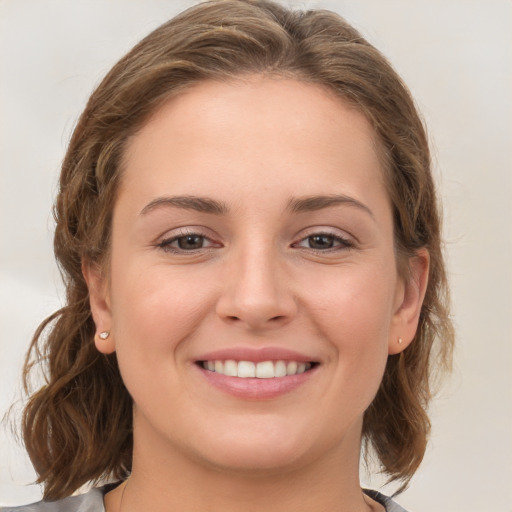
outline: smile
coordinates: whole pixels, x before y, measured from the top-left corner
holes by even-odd
[[[294,361],[285,361],[281,360],[275,361],[270,360],[257,362],[243,360],[239,361],[233,360],[206,360],[198,363],[205,369],[225,376],[243,378],[248,378],[269,379],[296,375],[301,374],[311,369],[314,363]]]

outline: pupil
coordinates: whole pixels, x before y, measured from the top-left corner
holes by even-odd
[[[333,243],[334,239],[332,235],[314,235],[309,238],[309,244],[310,248],[319,249],[328,249],[333,247]]]
[[[202,247],[203,237],[198,235],[187,235],[178,239],[178,245],[180,249],[198,249]]]

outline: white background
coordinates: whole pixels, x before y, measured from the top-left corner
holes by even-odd
[[[410,87],[426,119],[432,138],[437,177],[445,207],[445,230],[458,340],[454,375],[433,406],[433,434],[427,457],[409,489],[397,501],[414,512],[511,512],[512,452],[512,4],[511,0],[326,0],[289,3],[300,6],[327,7],[342,14],[387,55]],[[59,165],[75,122],[93,88],[116,60],[146,33],[188,5],[190,1],[136,0],[0,0],[0,417],[19,394],[21,360],[38,321],[58,307],[63,296],[52,254],[52,219],[49,213],[56,188]],[[25,486],[34,478],[26,458],[5,429],[0,438],[0,504],[23,504],[39,498],[39,488]]]

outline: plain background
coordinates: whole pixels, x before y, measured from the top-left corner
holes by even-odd
[[[444,201],[446,247],[453,293],[453,313],[459,337],[454,374],[432,407],[433,433],[427,456],[410,489],[397,499],[404,506],[414,512],[511,512],[510,487],[512,480],[512,2],[508,0],[380,0],[306,1],[287,3],[301,7],[326,7],[342,14],[387,55],[411,89],[426,120],[432,140],[437,181]],[[93,88],[112,65],[146,33],[193,2],[153,0],[0,0],[0,417],[20,393],[20,368],[25,350],[38,323],[61,304],[62,290],[52,253],[52,219],[49,213],[56,188],[59,166],[74,124]],[[20,504],[39,499],[39,488],[27,485],[34,477],[23,451],[4,428],[0,437],[0,504]],[[379,486],[378,478],[365,484]]]

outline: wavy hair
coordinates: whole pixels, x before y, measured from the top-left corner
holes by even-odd
[[[403,490],[418,467],[424,454],[431,424],[427,414],[434,374],[450,368],[453,332],[448,312],[448,294],[440,231],[440,216],[432,175],[427,135],[410,93],[385,58],[339,15],[324,10],[291,10],[266,0],[217,0],[205,2],[178,15],[149,34],[112,68],[91,96],[75,128],[63,162],[54,213],[56,224],[54,250],[66,287],[66,305],[43,322],[35,333],[24,367],[24,382],[28,400],[23,416],[23,436],[26,447],[44,490],[44,499],[55,500],[69,495],[86,483],[125,478],[130,473],[132,453],[132,401],[122,381],[115,354],[107,355],[97,352],[93,340],[95,329],[81,263],[85,261],[108,270],[112,212],[122,172],[123,152],[127,141],[166,100],[194,83],[209,80],[226,80],[255,73],[286,77],[323,86],[362,112],[373,126],[379,142],[381,162],[394,215],[394,233],[399,271],[407,272],[400,263],[424,246],[430,253],[430,275],[415,340],[400,354],[389,356],[382,384],[364,417],[363,444],[366,454],[374,452],[389,479],[401,481]],[[30,377],[35,366],[44,368],[45,384],[38,389],[32,389]]]

